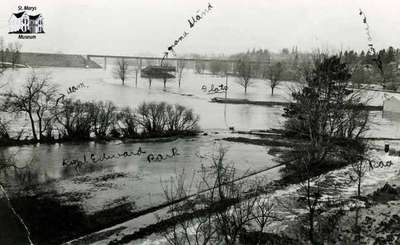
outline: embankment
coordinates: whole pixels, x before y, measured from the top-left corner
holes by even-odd
[[[65,54],[41,53],[21,52],[20,61],[19,63],[32,67],[63,67],[86,68],[101,68],[101,66],[92,60],[86,59],[83,55]]]

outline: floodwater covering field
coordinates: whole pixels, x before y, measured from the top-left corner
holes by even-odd
[[[211,165],[211,158],[220,143],[229,148],[225,160],[235,165],[241,175],[278,164],[273,156],[267,154],[268,147],[221,141],[225,137],[238,135],[230,132],[227,127],[233,127],[237,130],[268,129],[281,127],[284,121],[282,107],[268,107],[264,106],[210,103],[211,97],[225,97],[224,93],[210,95],[200,88],[204,85],[208,88],[225,83],[225,77],[197,74],[188,68],[184,72],[179,89],[177,79],[169,81],[165,90],[161,81],[153,80],[151,89],[148,85],[148,80],[139,77],[136,88],[134,72],[123,87],[120,81],[112,77],[112,66],[107,69],[47,68],[35,68],[36,73],[50,75],[52,83],[57,84],[61,93],[67,94],[68,87],[83,83],[87,86],[66,96],[76,99],[91,101],[110,100],[120,107],[125,106],[135,107],[145,101],[163,101],[173,104],[178,103],[191,108],[200,115],[200,125],[205,134],[195,137],[175,139],[164,141],[125,143],[118,141],[103,143],[88,142],[82,143],[43,144],[7,147],[0,148],[0,154],[6,157],[14,154],[20,167],[30,162],[34,177],[21,183],[18,179],[8,179],[4,176],[11,192],[18,193],[22,187],[35,186],[34,191],[49,193],[65,202],[79,205],[87,215],[109,208],[128,203],[135,212],[163,203],[162,185],[184,169],[188,180],[199,170],[202,164],[207,166]],[[265,81],[255,79],[255,84],[245,95],[243,88],[234,82],[235,78],[229,77],[227,97],[232,98],[246,98],[250,100],[289,101],[289,91],[297,84],[288,82],[283,82],[272,97],[270,94],[270,89]],[[400,137],[399,118],[395,116],[382,119],[382,112],[370,113],[381,124],[372,124],[368,137]],[[99,155],[136,151],[140,148],[146,152],[141,155],[107,160],[101,162],[88,164],[80,171],[70,168],[68,169],[62,165],[64,159],[68,160],[88,158],[92,154]],[[13,89],[19,89],[30,69],[7,71],[2,78]],[[169,154],[174,146],[180,154],[162,161],[148,162],[147,154]],[[29,133],[28,118],[11,121],[10,128],[26,127]],[[278,169],[263,174],[266,179],[279,179]],[[375,93],[373,104],[382,103],[383,94]],[[35,204],[26,203],[26,209]]]
[[[40,169],[41,175],[40,182],[74,175],[73,173],[63,174],[62,159],[82,159],[85,152],[89,158],[91,152],[97,155],[104,153],[122,153],[127,150],[135,151],[140,147],[148,153],[170,153],[172,147],[176,147],[180,155],[162,162],[155,168],[161,171],[156,174],[162,176],[162,169],[173,167],[171,163],[180,162],[182,158],[194,162],[205,161],[203,155],[210,155],[215,149],[216,140],[230,135],[228,127],[232,126],[239,130],[278,128],[284,120],[281,116],[283,111],[281,107],[269,107],[249,105],[227,105],[209,102],[212,97],[224,97],[225,93],[215,94],[208,94],[200,89],[203,85],[207,86],[225,84],[225,78],[216,76],[194,74],[192,70],[185,70],[179,89],[176,79],[169,82],[165,91],[161,82],[153,81],[152,87],[148,89],[148,80],[139,78],[137,89],[133,74],[123,87],[120,81],[112,77],[112,67],[108,70],[97,69],[57,68],[36,68],[35,73],[40,74],[48,74],[51,78],[52,83],[57,84],[61,93],[67,94],[68,87],[76,85],[82,82],[87,86],[66,96],[76,99],[91,101],[111,101],[119,107],[128,106],[134,108],[142,102],[163,101],[173,104],[177,103],[193,109],[195,113],[200,114],[200,128],[209,135],[167,142],[138,143],[126,144],[121,142],[101,143],[79,143],[75,144],[67,143],[51,145],[44,145],[9,147],[3,148],[2,152],[6,154],[19,153],[15,156],[23,164],[32,159]],[[261,100],[272,100],[287,101],[286,89],[278,90],[272,98],[264,81],[257,81],[256,85],[245,95],[242,88],[234,82],[234,78],[230,77],[228,81],[228,97]],[[243,170],[259,167],[256,162],[270,165],[266,159],[266,151],[265,147],[245,146],[238,144],[246,150],[239,154],[233,149],[229,151],[228,160],[243,166]],[[3,77],[3,81],[8,82],[8,87],[16,90],[20,88],[30,69],[7,72]],[[101,162],[102,166],[112,165],[123,166],[128,163],[132,163],[129,168],[123,167],[127,171],[136,171],[139,167],[134,167],[136,162],[147,163],[146,154],[141,157],[131,157]],[[28,118],[19,118],[10,122],[10,128],[16,131],[25,128],[28,135],[30,130]],[[251,161],[255,164],[244,164]],[[195,167],[187,164],[191,169]],[[288,85],[284,84],[283,88]]]

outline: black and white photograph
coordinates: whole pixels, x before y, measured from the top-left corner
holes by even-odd
[[[367,245],[400,245],[400,35],[400,2],[395,0],[59,0],[0,0],[0,245]]]

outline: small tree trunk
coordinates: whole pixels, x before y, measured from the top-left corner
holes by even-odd
[[[43,138],[42,131],[43,133],[42,124],[42,118],[40,116],[39,112],[37,112],[38,122],[39,138],[39,140],[42,140]]]
[[[150,78],[149,78],[149,89],[151,86],[152,79]]]
[[[163,82],[164,84],[164,90],[166,87],[166,81],[168,80],[164,78]]]
[[[180,70],[179,73],[179,79],[178,86],[181,87],[182,74],[183,70]]]
[[[309,239],[312,245],[313,243],[314,245],[314,235],[313,237],[314,231],[314,209],[311,200],[311,181],[309,177],[307,180],[307,190],[306,188],[307,194],[307,203],[309,211],[308,217],[309,219]]]
[[[359,223],[359,207],[357,207],[356,212],[355,222],[356,234],[357,232],[356,236],[357,236],[356,238],[358,242],[358,244],[362,244],[360,243],[361,241],[361,230],[358,223]]]
[[[219,197],[221,201],[225,200],[225,198],[222,185],[222,178],[221,173],[223,170],[223,166],[222,159],[220,159],[218,160],[217,173],[218,185]]]
[[[309,233],[309,239],[311,243],[311,244],[315,244],[314,241],[314,235],[313,237],[314,231],[314,214],[313,210],[310,210],[309,219],[309,226],[310,224]]]
[[[35,141],[39,141],[38,140],[36,132],[34,120],[31,112],[28,112],[29,118],[30,118],[31,126],[33,137]]]
[[[274,86],[271,86],[271,95],[274,95]]]

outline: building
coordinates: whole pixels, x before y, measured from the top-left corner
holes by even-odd
[[[28,12],[22,11],[24,12],[17,13],[13,13],[10,18],[9,21],[9,33],[44,33],[43,24],[43,16],[40,14],[34,15],[30,15],[26,13]]]

